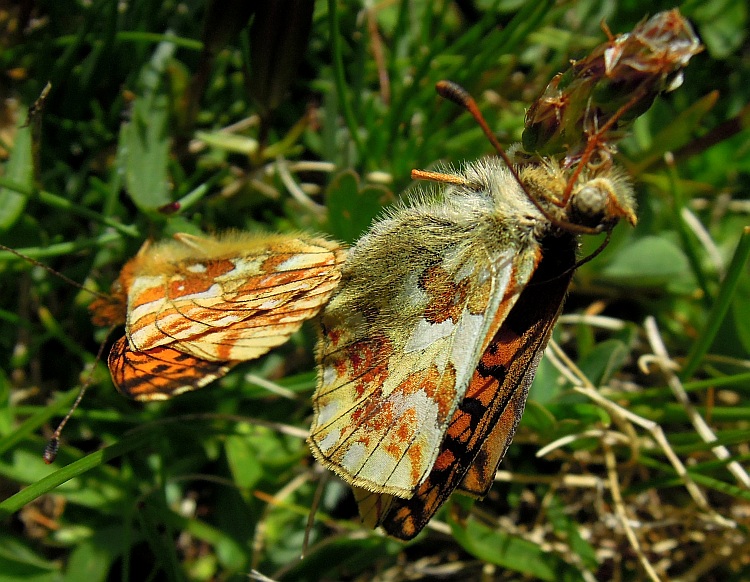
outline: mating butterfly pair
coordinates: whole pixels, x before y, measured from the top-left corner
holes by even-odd
[[[576,227],[597,232],[611,229],[621,217],[635,223],[630,187],[616,169],[594,176],[584,171],[565,202],[566,171],[553,165],[531,165],[521,169],[518,180],[499,159],[487,159],[469,165],[462,174],[449,176],[453,184],[439,198],[406,208],[378,224],[349,251],[348,259],[334,242],[303,237],[232,234],[213,239],[179,234],[175,240],[146,246],[123,268],[109,301],[100,299],[91,304],[96,324],[125,324],[126,334],[113,345],[108,361],[115,385],[125,395],[140,400],[162,399],[209,384],[240,362],[255,358],[287,340],[300,325],[324,307],[319,351],[319,386],[313,400],[315,414],[309,442],[316,457],[353,486],[363,520],[371,526],[382,525],[394,538],[413,538],[455,489],[479,497],[486,494],[523,411],[529,385],[560,310],[576,261]],[[538,210],[529,195],[543,206]]]

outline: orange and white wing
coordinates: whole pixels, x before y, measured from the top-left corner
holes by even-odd
[[[521,417],[532,380],[561,308],[575,265],[577,243],[573,237],[554,238],[554,245],[545,246],[543,257],[531,279],[485,351],[473,375],[465,396],[450,422],[437,459],[428,477],[409,500],[358,489],[354,491],[363,521],[371,527],[381,525],[389,535],[404,540],[415,538],[453,491],[458,490],[475,497],[484,497],[492,484],[497,467],[509,446]]]
[[[308,319],[316,315],[332,293],[340,277],[339,263],[343,261],[343,253],[337,245],[326,240],[277,235],[266,237],[235,235],[229,240],[205,239],[180,235],[177,240],[148,251],[143,264],[134,267],[128,291],[128,315],[126,331],[132,350],[143,351],[165,346],[208,361],[244,361],[256,358],[284,342]],[[187,246],[194,255],[170,261],[169,255],[186,251],[178,245]],[[147,261],[156,261],[156,267]],[[166,260],[169,265],[159,265]]]
[[[400,212],[392,219],[380,223],[352,249],[343,268],[340,286],[322,314],[323,330],[318,352],[319,380],[314,399],[314,418],[309,441],[316,458],[352,485],[371,491],[409,499],[426,479],[435,462],[450,421],[463,397],[479,360],[539,261],[538,247],[530,245],[520,249],[507,245],[489,249],[484,238],[472,236],[473,216],[462,222],[452,217],[421,214],[421,207]]]
[[[114,384],[123,395],[139,401],[165,400],[182,393],[200,388],[225,375],[237,362],[219,362],[200,359],[168,347],[158,347],[142,351],[134,351],[130,349],[127,339],[124,335],[113,346],[109,354],[108,363]]]

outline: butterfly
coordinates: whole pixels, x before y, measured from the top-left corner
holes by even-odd
[[[562,205],[567,173],[555,165],[522,167],[518,182],[501,160],[487,157],[450,176],[451,184],[438,196],[420,199],[395,211],[374,226],[349,252],[339,286],[321,315],[322,335],[318,349],[319,381],[314,398],[314,418],[309,441],[316,459],[353,486],[363,520],[370,526],[382,525],[389,535],[405,540],[414,537],[455,489],[480,497],[485,495],[520,420],[529,386],[560,311],[576,264],[576,226],[607,232],[622,218],[636,224],[631,188],[623,175],[614,170],[596,178],[583,171],[566,202]]]
[[[99,325],[125,324],[125,335],[115,342],[108,357],[108,364],[114,384],[124,396],[143,401],[162,400],[184,392],[200,388],[224,375],[236,364],[259,357],[287,340],[304,322],[317,314],[338,283],[344,252],[335,242],[303,235],[259,234],[229,232],[215,237],[201,237],[180,233],[170,240],[154,244],[147,243],[123,268],[113,287],[110,299],[98,299],[91,304],[92,320]]]
[[[411,176],[444,183],[443,192],[422,195],[386,214],[352,247],[342,268],[342,279],[321,316],[322,331],[317,353],[319,372],[309,444],[316,459],[352,486],[362,520],[371,527],[381,526],[391,536],[408,541],[419,533],[454,490],[479,498],[486,495],[520,420],[534,375],[561,309],[577,262],[578,235],[609,233],[621,219],[636,225],[635,203],[627,175],[613,163],[614,143],[633,119],[648,109],[658,93],[677,88],[686,63],[703,49],[688,22],[674,9],[640,23],[630,34],[613,37],[606,28],[609,40],[552,82],[527,113],[523,142],[503,151],[472,99],[463,89],[449,82],[438,82],[438,93],[469,110],[500,156],[469,163],[463,170],[439,173],[416,171]]]

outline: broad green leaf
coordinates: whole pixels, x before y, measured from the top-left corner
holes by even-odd
[[[33,176],[32,125],[19,128],[16,132],[12,150],[9,158],[0,172],[3,177],[23,188],[30,190],[33,186]],[[0,192],[0,230],[7,230],[17,221],[26,207],[27,197],[6,187],[1,187]],[[25,119],[28,110],[24,107],[18,111],[17,119]]]
[[[718,91],[712,91],[694,103],[690,107],[683,111],[666,127],[660,131],[657,135],[650,137],[650,145],[649,149],[638,154],[638,162],[629,167],[630,171],[638,177],[645,169],[654,163],[663,159],[665,152],[675,150],[691,140],[702,120],[715,106],[719,96]],[[646,120],[639,119],[635,123],[641,125],[645,124]]]
[[[114,524],[108,527],[100,527],[89,539],[76,545],[69,558],[65,575],[66,580],[73,581],[84,581],[92,582],[106,580],[112,564],[125,547],[124,543],[128,538],[124,527],[120,524]]]
[[[578,364],[586,377],[595,385],[604,384],[611,378],[613,374],[620,370],[627,359],[629,351],[627,347],[622,341],[612,339],[602,342],[596,345]]]
[[[748,25],[748,6],[746,0],[716,0],[712,2],[699,2],[693,16],[698,23],[701,38],[714,58],[724,58],[739,47],[747,37]]]
[[[55,561],[51,561],[33,551],[29,545],[4,530],[0,535],[0,582],[15,582],[19,580],[38,582],[52,582],[60,579],[59,564]]]
[[[240,436],[231,436],[226,439],[225,446],[225,450],[235,483],[241,488],[250,489],[256,486],[259,481],[263,478],[264,471],[262,465],[258,462],[256,449],[245,434]]]
[[[329,220],[331,233],[338,239],[347,242],[352,242],[359,238],[370,226],[373,220],[379,213],[385,203],[389,201],[390,193],[387,189],[377,186],[366,186],[361,189],[358,175],[352,171],[344,171],[337,175],[328,186],[326,199],[329,211]]]
[[[582,580],[583,578],[576,570],[567,564],[558,556],[543,549],[533,542],[485,526],[473,519],[469,519],[464,527],[451,522],[451,530],[457,542],[469,553],[479,559],[542,580]]]
[[[638,240],[622,249],[603,270],[600,276],[610,282],[625,286],[645,288],[652,287],[666,287],[690,280],[690,267],[687,258],[678,246],[662,237],[650,236]]]
[[[546,357],[542,357],[538,367],[530,389],[530,398],[543,404],[553,401],[558,395],[563,384],[559,382],[560,374],[553,364]]]
[[[522,418],[522,423],[531,430],[536,433],[546,434],[550,432],[555,424],[555,419],[548,409],[538,403],[534,400],[529,400],[526,405]]]
[[[168,43],[161,43],[157,48],[150,62],[143,68],[139,81],[141,94],[133,102],[130,120],[122,125],[120,134],[119,147],[119,163],[124,172],[127,192],[137,207],[146,212],[151,212],[171,202],[168,167],[171,142],[169,134],[169,89],[166,77],[167,73],[167,65],[175,50],[175,45]]]

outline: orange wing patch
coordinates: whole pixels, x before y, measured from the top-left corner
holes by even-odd
[[[196,358],[190,355],[168,347],[159,347],[143,351],[133,351],[128,344],[127,337],[123,336],[113,345],[109,355],[108,362],[113,382],[120,392],[136,400],[164,400],[184,392],[202,387],[226,374],[237,362],[217,362]]]
[[[91,305],[96,322],[114,324],[124,319],[127,334],[113,346],[109,359],[110,370],[116,386],[124,395],[140,400],[164,399],[183,392],[199,388],[224,375],[237,363],[256,358],[286,341],[305,321],[318,313],[337,285],[344,253],[337,244],[326,240],[301,236],[229,233],[213,238],[179,234],[172,240],[144,247],[123,269],[113,288],[114,305],[96,301]]]

